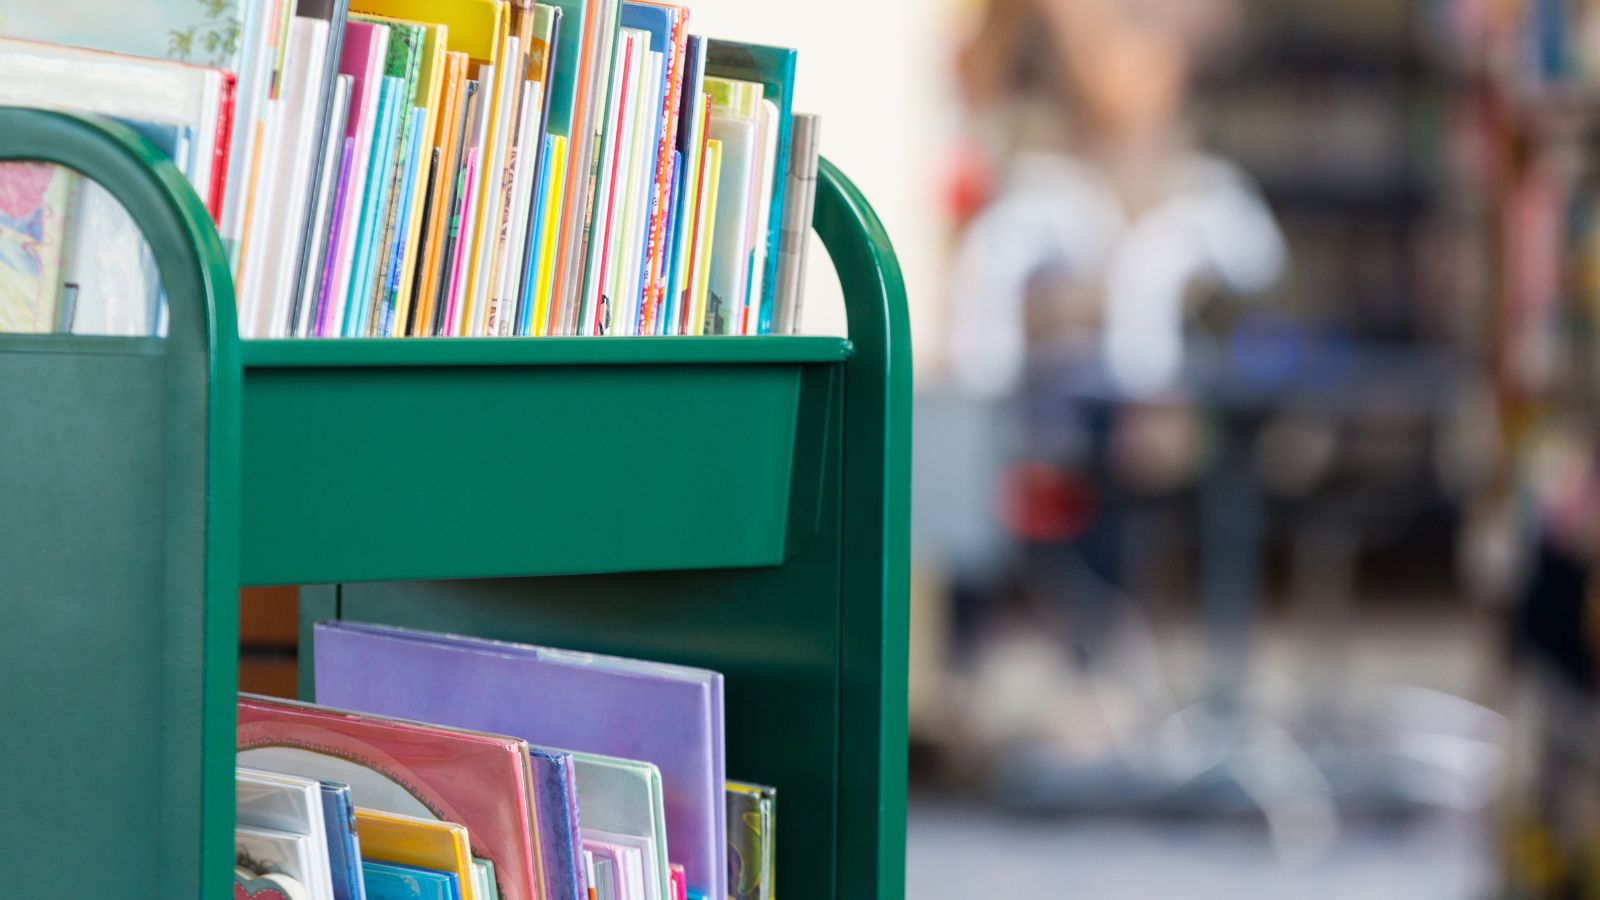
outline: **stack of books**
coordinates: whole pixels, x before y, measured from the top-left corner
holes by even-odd
[[[315,680],[320,706],[244,696],[239,701],[235,882],[242,891],[271,890],[307,900],[406,898],[465,900],[685,900],[692,898],[770,899],[773,895],[775,795],[771,788],[727,782],[724,769],[723,678],[716,672],[629,659],[345,622],[315,626]]]
[[[241,0],[232,3],[153,0],[154,14],[129,22],[112,0],[65,0],[12,11],[0,20],[0,103],[92,112],[120,119],[169,154],[212,214],[231,256],[244,337],[321,337],[769,334],[795,330],[817,167],[817,120],[792,112],[796,52],[691,35],[688,7],[656,0]],[[0,330],[149,334],[164,327],[152,255],[119,206],[100,189],[51,166],[9,163],[0,176]]]

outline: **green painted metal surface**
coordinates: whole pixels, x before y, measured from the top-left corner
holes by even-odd
[[[644,657],[717,669],[725,674],[729,777],[773,784],[779,789],[779,894],[786,897],[897,900],[904,896],[908,571],[910,355],[904,288],[891,246],[869,205],[836,169],[827,166],[819,196],[816,226],[846,288],[851,350],[807,355],[791,339],[745,339],[750,353],[769,354],[765,368],[746,358],[711,363],[708,346],[683,338],[675,360],[644,357],[624,339],[569,342],[544,353],[579,366],[605,353],[608,366],[636,364],[618,376],[639,393],[703,368],[705,382],[666,389],[679,405],[698,394],[728,398],[689,431],[688,445],[664,444],[663,457],[699,453],[719,427],[783,434],[792,444],[789,477],[767,483],[786,494],[786,535],[777,556],[744,567],[670,566],[670,556],[625,572],[592,576],[342,584],[306,590],[302,596],[302,648],[308,656],[314,621],[343,618]],[[762,424],[780,415],[774,406],[757,419],[716,423],[741,406],[728,391],[749,392],[764,368],[780,371],[797,392],[783,398],[781,427]],[[545,432],[530,425],[526,447],[560,439],[598,448],[609,435],[599,421],[545,417]],[[651,519],[669,532],[714,514],[713,508],[659,499],[646,499]],[[655,532],[633,528],[607,535],[610,559],[635,559]],[[584,392],[582,376],[539,370],[516,393],[531,397],[541,380],[567,392]],[[772,527],[765,515],[736,503],[715,506],[731,528]],[[314,671],[302,665],[303,692],[314,699]],[[560,557],[585,551],[555,536]],[[720,533],[695,523],[690,542]],[[582,509],[581,495],[560,501],[567,513]],[[616,507],[640,502],[600,491]],[[677,548],[673,554],[694,560],[697,550]]]
[[[222,248],[208,217],[175,168],[136,134],[112,123],[22,109],[0,109],[0,160],[41,160],[69,166],[103,185],[124,204],[151,242],[171,304],[167,339],[94,338],[44,335],[0,336],[0,622],[0,883],[7,898],[81,897],[111,883],[120,896],[146,898],[217,896],[231,878],[233,699],[237,676],[237,363],[232,289]]]
[[[247,366],[245,376],[243,569],[247,584],[289,584],[742,567],[777,564],[783,558],[796,445],[801,364],[772,353],[765,361],[707,361],[678,350],[678,361],[582,365],[565,343],[566,361],[547,363],[543,352],[489,366],[433,362],[428,341],[405,342],[418,364],[328,365],[307,353],[294,365]],[[599,358],[625,358],[627,338],[591,340]],[[347,350],[322,342],[330,358]],[[444,348],[470,359],[459,342]],[[723,343],[704,346],[706,352],[731,349]],[[660,356],[664,343],[640,349]],[[726,356],[760,359],[747,350]],[[837,354],[839,341],[820,346]]]

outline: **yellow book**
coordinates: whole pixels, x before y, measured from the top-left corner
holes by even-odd
[[[556,239],[559,232],[560,212],[563,206],[568,158],[568,140],[566,136],[552,134],[551,139],[549,168],[546,182],[549,188],[545,200],[541,232],[537,249],[539,263],[535,271],[535,303],[530,329],[532,335],[545,336],[550,333],[550,307],[556,258]]]
[[[457,824],[439,821],[433,821],[357,807],[355,811],[356,829],[362,857],[393,864],[412,866],[457,874],[459,881],[462,900],[481,900],[475,892],[469,838],[466,828]]]
[[[716,213],[719,196],[719,184],[722,166],[723,144],[720,140],[708,140],[706,147],[700,201],[700,222],[697,231],[694,258],[694,277],[691,293],[693,304],[690,322],[691,334],[698,336],[704,335],[705,320],[710,282],[711,258],[715,235]]]
[[[447,51],[464,53],[477,62],[492,65],[497,64],[499,51],[509,26],[509,18],[504,0],[351,0],[350,12],[389,17],[405,21],[442,24],[448,28]]]

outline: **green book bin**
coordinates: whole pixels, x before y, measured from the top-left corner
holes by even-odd
[[[154,247],[170,306],[164,338],[0,335],[0,869],[5,897],[226,898],[230,893],[238,586],[302,585],[302,660],[309,660],[312,623],[340,617],[713,667],[726,675],[728,774],[779,788],[779,895],[794,900],[898,900],[904,893],[910,351],[903,281],[885,233],[864,197],[833,167],[824,163],[814,224],[843,284],[851,338],[603,338],[238,341],[225,254],[207,215],[178,172],[133,132],[100,119],[0,108],[0,160],[42,160],[70,166],[107,187],[129,210]],[[305,668],[302,691],[314,700],[314,673]]]

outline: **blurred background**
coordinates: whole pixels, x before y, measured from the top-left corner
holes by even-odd
[[[694,30],[799,47],[798,109],[822,114],[822,147],[875,201],[903,258],[913,309],[917,367],[909,896],[915,900],[1008,897],[1600,898],[1600,743],[1593,571],[1600,531],[1600,0],[810,0],[694,0]],[[283,596],[246,597],[247,685],[287,693],[293,674]],[[820,261],[811,272],[806,329],[843,332],[836,282]]]
[[[1006,896],[1600,897],[1600,779],[1590,569],[1596,552],[1600,277],[1600,3],[1578,0],[914,0],[849,4],[823,1],[797,16],[780,4],[700,2],[699,25],[801,46],[801,104],[824,115],[824,147],[880,206],[906,264],[915,316],[918,373],[911,898]],[[838,331],[837,307],[812,295],[809,327]]]

